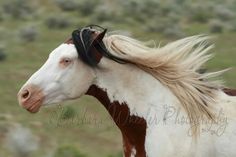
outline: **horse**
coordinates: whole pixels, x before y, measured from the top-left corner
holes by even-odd
[[[58,103],[68,100],[79,98],[84,95],[89,95],[98,99],[108,112],[121,132],[123,141],[123,153],[125,157],[170,157],[174,156],[179,157],[220,157],[224,156],[231,157],[236,157],[236,152],[235,148],[236,142],[236,90],[225,89],[223,84],[215,78],[227,70],[199,73],[198,70],[213,56],[209,51],[213,46],[208,42],[210,38],[204,35],[200,35],[188,37],[169,43],[162,47],[151,46],[145,42],[142,42],[128,36],[112,33],[108,33],[106,29],[93,26],[87,26],[81,29],[78,29],[72,32],[72,36],[50,53],[49,57],[42,67],[30,77],[28,81],[23,85],[18,94],[18,100],[20,105],[25,109],[32,113],[38,112],[42,106]]]

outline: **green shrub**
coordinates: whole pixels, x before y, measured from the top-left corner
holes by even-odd
[[[0,61],[4,61],[5,60],[7,56],[5,52],[4,53],[4,49],[0,47]]]
[[[24,41],[29,42],[35,41],[38,35],[38,32],[35,27],[31,26],[27,26],[27,27],[22,28],[19,33],[20,39]]]
[[[234,20],[230,22],[229,25],[229,30],[233,32],[236,32],[236,21]]]
[[[225,6],[219,5],[220,6],[216,6],[215,9],[215,13],[217,17],[218,18],[222,20],[223,21],[227,21],[232,19],[235,18],[235,13],[226,7]]]
[[[134,0],[122,1],[120,0],[120,3],[122,10],[121,12],[123,13],[125,17],[131,17],[137,21],[140,22],[144,22],[148,19],[152,19],[153,18],[160,13],[159,9],[160,2],[155,0],[144,0],[146,1],[140,0]]]
[[[222,22],[216,19],[212,20],[209,22],[209,28],[211,33],[222,33],[223,31],[224,26]]]
[[[154,16],[159,14],[161,9],[161,7],[160,9],[161,5],[160,1],[154,0],[144,0],[146,1],[141,1],[139,4],[139,10],[136,11],[140,11],[139,14],[139,15],[142,14],[146,14],[143,16],[151,18],[154,17]]]
[[[110,21],[115,21],[118,17],[117,13],[111,8],[108,8],[110,7],[105,5],[101,5],[97,7],[96,8],[94,11],[93,21],[101,22]]]
[[[210,6],[199,4],[194,4],[190,6],[188,7],[190,7],[188,11],[189,15],[188,15],[190,19],[190,21],[198,22],[200,23],[204,23],[208,22],[208,20],[212,17],[212,13],[210,7]]]
[[[175,24],[180,22],[181,20],[181,16],[177,15],[179,14],[173,13],[171,13],[167,15],[167,20],[168,18],[171,22],[171,23]]]
[[[152,21],[148,22],[145,26],[145,31],[150,32],[157,32],[162,33],[165,29],[167,26],[167,22],[165,20],[162,20],[158,21]]]
[[[64,120],[72,118],[76,116],[76,112],[75,109],[69,106],[62,108],[59,118],[60,116],[60,119],[64,119]]]
[[[78,149],[73,146],[63,146],[59,147],[56,151],[54,155],[54,157],[86,157],[86,155],[82,154]]]
[[[68,27],[71,26],[71,21],[67,18],[63,16],[54,15],[49,17],[48,17],[45,22],[45,23],[49,29],[56,29],[54,28],[59,29],[63,29]]]
[[[163,32],[164,35],[169,38],[180,38],[184,36],[185,36],[185,34],[180,27],[176,25],[172,25],[171,27],[167,27]]]
[[[59,8],[64,11],[73,11],[78,10],[78,1],[74,0],[57,0],[55,1]]]
[[[110,157],[123,157],[123,152],[118,152],[117,154],[109,155],[107,156]]]
[[[19,19],[26,19],[33,15],[34,15],[34,13],[36,9],[37,8],[33,8],[30,4],[29,1],[25,0],[10,0],[12,1],[8,1],[2,5],[2,6],[4,13],[8,14],[9,15],[14,18]]]
[[[0,22],[4,20],[3,14],[4,14],[2,10],[0,8]]]
[[[86,0],[80,0],[78,4],[78,11],[83,15],[87,15],[85,16],[90,15],[92,15],[93,14],[95,9],[99,6],[100,2],[99,0],[88,0],[90,1]]]

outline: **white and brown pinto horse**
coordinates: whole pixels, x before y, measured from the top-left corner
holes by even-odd
[[[111,34],[107,36],[106,31],[98,31],[89,27],[72,32],[72,38],[53,50],[45,64],[35,73],[32,75],[19,92],[18,97],[19,102],[24,108],[33,113],[39,111],[40,107],[49,104],[58,103],[67,100],[78,98],[85,94],[96,97],[106,108],[121,131],[123,138],[124,157],[132,157],[205,157],[236,157],[236,96],[236,92],[232,90],[228,90],[224,91],[220,83],[211,79],[223,72],[205,73],[199,73],[198,70],[205,62],[211,58],[211,55],[206,52],[213,47],[207,44],[208,37],[204,36],[198,36],[190,37],[168,44],[164,47],[150,48],[143,43],[129,37]]]

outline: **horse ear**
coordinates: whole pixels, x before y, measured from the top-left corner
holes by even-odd
[[[97,35],[96,35],[91,44],[88,52],[90,54],[88,54],[95,64],[96,66],[99,63],[103,55],[102,54],[101,49],[99,49],[100,45],[103,43],[102,39],[103,39],[106,33],[107,29],[105,29],[105,30]]]
[[[91,66],[96,66],[100,61],[104,53],[105,47],[102,40],[104,37],[107,30],[106,29],[100,33],[90,29],[85,28],[81,30],[76,30],[72,32],[72,39],[75,46],[78,54],[82,61],[83,61]]]
[[[102,40],[104,37],[107,31],[107,29],[104,30],[104,31],[97,35],[98,36],[94,39],[98,42],[102,42]]]

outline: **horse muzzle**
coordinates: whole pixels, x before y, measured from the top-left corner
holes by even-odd
[[[35,113],[39,111],[40,107],[41,107],[45,97],[41,89],[36,85],[29,84],[31,85],[27,85],[20,90],[17,96],[18,97],[18,101],[20,105],[28,111],[32,113]]]

